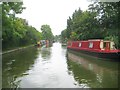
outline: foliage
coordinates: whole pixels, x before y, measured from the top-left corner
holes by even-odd
[[[49,25],[42,25],[41,28],[42,33],[44,41],[45,40],[53,40],[54,38],[54,36]]]
[[[61,35],[55,35],[54,37],[54,41],[57,42],[59,41],[59,43],[61,39]]]
[[[110,40],[115,42],[115,47],[118,48],[119,47],[118,36],[112,35],[114,36],[111,35],[106,37],[105,36],[105,40]]]
[[[89,5],[89,9],[88,10],[83,12],[80,8],[73,13],[72,16],[67,19],[67,27],[64,31],[63,30],[61,34],[62,38],[67,37],[67,39],[72,40],[80,40],[97,39],[102,39],[113,40],[118,47],[120,48],[120,33],[119,28],[120,22],[118,20],[119,11],[120,9],[119,2],[96,2],[94,3]]]
[[[22,13],[23,9],[24,9],[26,8],[22,6],[23,4],[23,2],[3,2],[2,5],[2,44],[3,44],[2,46],[3,50],[9,48],[23,46],[27,45],[34,44],[39,40],[42,39],[42,34],[39,32],[33,27],[28,25],[28,22],[24,19],[16,17],[15,15],[18,14]]]

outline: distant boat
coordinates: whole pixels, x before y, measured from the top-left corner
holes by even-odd
[[[113,41],[110,41],[97,39],[94,40],[95,39],[91,40],[79,41],[69,41],[67,45],[67,49],[70,50],[68,49],[73,50],[78,51],[78,52],[90,55],[91,56],[102,58],[108,59],[116,61],[120,61],[120,50],[115,48],[115,45]]]
[[[62,43],[61,45],[63,46],[67,46],[67,43]]]

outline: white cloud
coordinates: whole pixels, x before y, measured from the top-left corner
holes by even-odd
[[[40,31],[40,29],[41,25],[46,24],[50,25],[51,28],[54,35],[59,35],[63,29],[64,30],[66,28],[67,22],[68,17],[71,16],[74,11],[80,7],[82,10],[86,10],[88,5],[91,3],[84,0],[23,0],[24,5],[26,8],[21,15],[18,15],[16,16],[21,17],[29,21],[28,22],[28,23],[36,28],[36,29]]]

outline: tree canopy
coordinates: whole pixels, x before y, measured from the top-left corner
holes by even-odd
[[[23,8],[23,2],[3,2],[1,3],[2,7],[2,44],[3,44],[2,46],[3,50],[9,48],[23,46],[33,44],[37,42],[38,40],[42,39],[42,34],[36,30],[33,26],[28,25],[28,24],[27,20],[20,18],[16,17],[16,14],[21,14],[22,12],[25,8],[24,6]]]
[[[119,2],[96,2],[94,3],[89,5],[89,6],[88,10],[84,11],[83,11],[79,8],[80,9],[76,10],[75,11],[72,15],[72,17],[69,17],[67,20],[67,27],[63,32],[62,30],[61,35],[64,39],[64,37],[67,37],[68,40],[80,40],[97,39],[103,39],[110,40],[114,41],[117,47],[120,48],[120,35],[119,26],[120,22],[118,20],[119,11],[120,9]]]
[[[53,40],[54,38],[54,36],[49,25],[45,24],[47,25],[42,25],[41,28],[42,33],[44,41],[45,40]]]

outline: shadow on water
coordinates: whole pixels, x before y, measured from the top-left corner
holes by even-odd
[[[82,54],[79,54],[73,51],[68,51],[67,53],[67,57],[68,61],[67,59],[68,68],[69,72],[67,73],[73,74],[73,75],[75,79],[79,84],[79,85],[84,84],[90,87],[91,88],[118,88],[118,64],[117,62],[101,61],[91,57],[86,56]],[[71,72],[73,73],[70,73]]]
[[[23,50],[17,51],[7,54],[3,55],[2,58],[2,70],[3,68],[2,73],[2,87],[5,88],[16,88],[20,86],[18,86],[21,81],[21,79],[18,79],[21,77],[25,75],[28,75],[27,71],[31,68],[35,61],[34,61],[37,57],[38,51],[37,53],[37,48],[33,47],[32,48],[28,48]]]

